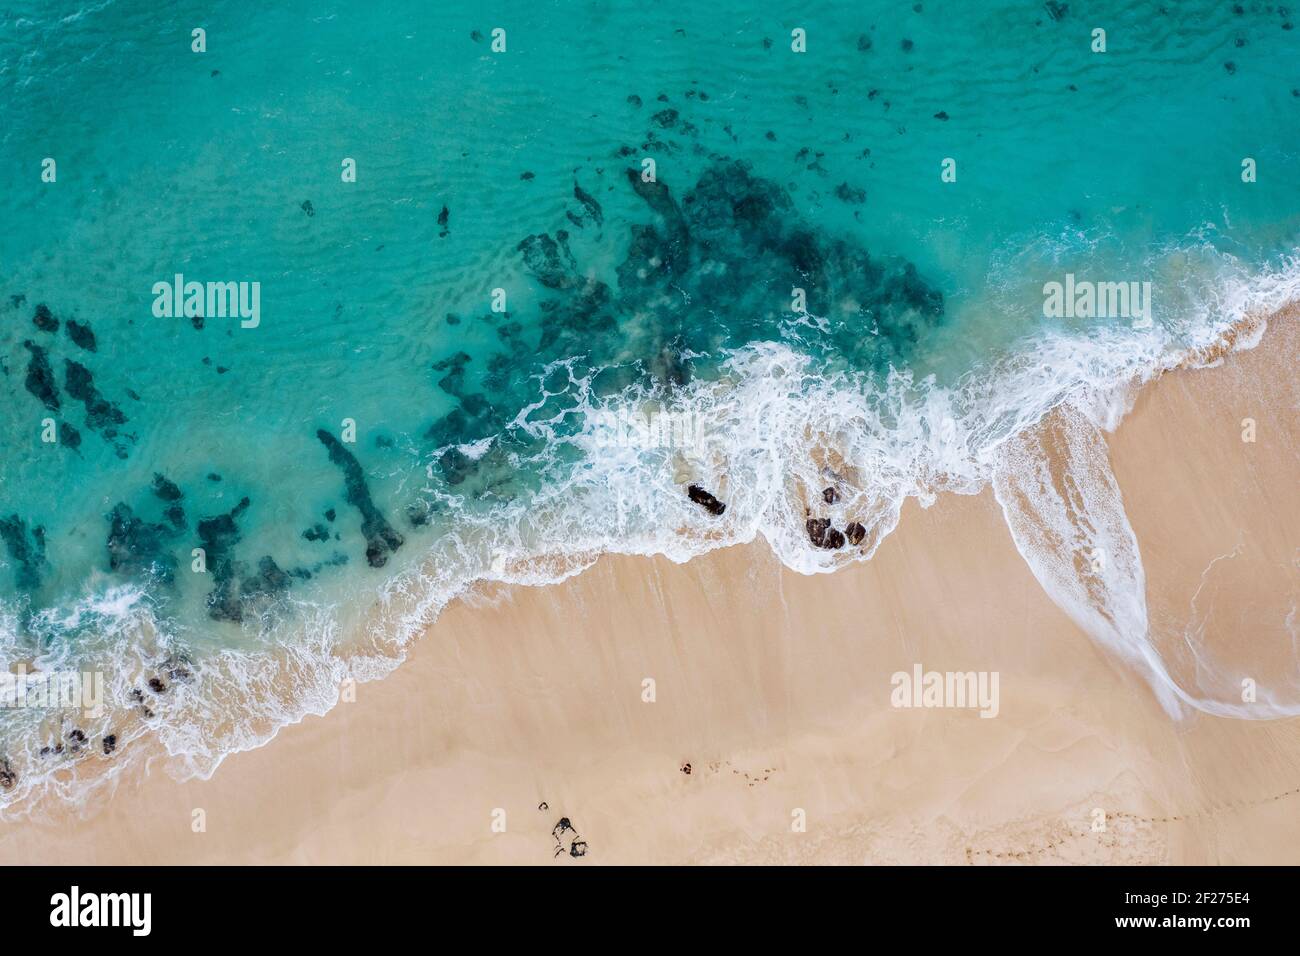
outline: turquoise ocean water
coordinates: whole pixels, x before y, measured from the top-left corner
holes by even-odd
[[[51,780],[75,793],[139,753],[166,753],[181,772],[209,773],[229,751],[262,743],[283,723],[334,705],[342,681],[385,674],[418,626],[475,577],[543,581],[576,569],[602,550],[689,555],[762,535],[791,567],[817,572],[869,557],[907,497],[982,488],[1005,439],[1065,401],[1108,421],[1112,386],[1153,373],[1242,316],[1292,298],[1300,223],[1300,14],[1268,3],[523,3],[399,3],[9,3],[0,14],[0,609],[0,657],[8,664],[105,672],[107,713],[76,725],[43,713],[0,711],[7,802],[37,799]],[[154,285],[187,281],[259,283],[259,320],[156,315]],[[1044,283],[1150,282],[1150,317],[1045,317]],[[718,516],[688,495],[693,486],[727,506]]]

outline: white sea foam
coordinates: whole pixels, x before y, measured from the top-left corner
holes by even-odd
[[[552,397],[543,392],[510,426],[548,439],[543,457],[527,464],[546,472],[539,493],[504,501],[488,514],[465,509],[455,495],[429,488],[455,520],[428,555],[387,581],[364,620],[299,602],[289,626],[266,627],[250,649],[198,653],[164,695],[145,694],[151,717],[132,703],[84,730],[93,737],[118,733],[118,758],[52,762],[37,753],[43,730],[31,714],[0,713],[0,729],[18,774],[17,787],[0,794],[0,813],[27,813],[51,795],[74,802],[112,787],[127,767],[160,758],[176,777],[210,777],[228,754],[264,745],[280,728],[336,706],[344,682],[377,680],[399,665],[412,642],[448,603],[480,579],[542,586],[577,574],[603,553],[664,555],[679,563],[716,548],[763,538],[788,568],[821,574],[870,557],[894,527],[909,496],[928,506],[942,492],[973,494],[992,484],[1020,552],[1049,595],[1101,644],[1140,670],[1171,714],[1189,707],[1237,717],[1300,713],[1299,701],[1273,700],[1261,712],[1199,697],[1175,683],[1149,641],[1142,560],[1104,453],[1103,433],[1116,427],[1142,383],[1212,346],[1247,315],[1267,314],[1300,296],[1300,270],[1294,262],[1267,274],[1248,277],[1228,267],[1213,288],[1195,287],[1198,309],[1144,330],[1113,326],[1030,336],[1004,359],[947,387],[896,369],[883,380],[822,371],[810,357],[777,343],[755,343],[731,354],[718,381],[698,381],[671,394],[633,388],[616,400],[595,398],[589,378],[568,367],[567,403],[543,422],[529,419]],[[108,700],[123,702],[174,656],[179,644],[142,594],[104,580],[80,603],[42,621],[47,630],[96,634],[95,640],[62,642],[41,666],[110,661]],[[692,415],[703,440],[688,447],[653,448],[602,441],[599,413],[644,412],[648,407]],[[841,529],[854,520],[864,526],[862,546],[828,550],[812,547],[805,524],[809,507]],[[689,483],[699,483],[727,504],[717,519],[686,498]],[[1055,410],[1055,465],[1041,454],[1042,432],[1027,431]],[[18,612],[0,608],[0,647],[17,648]],[[1069,495],[1060,494],[1051,468],[1066,468]],[[827,506],[819,493],[830,484],[840,489],[840,500]],[[477,458],[489,450],[482,442],[465,453]],[[1253,347],[1262,329],[1235,344]]]

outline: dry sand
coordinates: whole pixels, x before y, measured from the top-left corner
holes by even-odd
[[[1300,720],[1253,721],[1164,713],[1145,681],[1094,644],[1047,596],[1015,549],[999,508],[988,491],[975,497],[945,496],[928,511],[911,504],[874,559],[831,575],[801,576],[782,568],[762,543],[719,551],[686,564],[611,556],[561,585],[495,588],[449,606],[399,670],[328,714],[286,729],[268,746],[229,758],[210,781],[178,784],[159,772],[122,787],[105,808],[87,818],[0,825],[0,861],[83,863],[518,863],[559,865],[714,862],[920,863],[1299,863],[1300,859]],[[1300,680],[1297,651],[1285,621],[1300,599],[1296,547],[1300,534],[1295,322],[1276,322],[1261,346],[1214,369],[1172,372],[1145,389],[1110,443],[1112,463],[1142,550],[1156,639],[1180,679],[1199,680],[1191,645],[1257,679],[1262,691]],[[918,664],[937,671],[998,671],[1001,709],[993,720],[969,710],[894,709],[889,676]],[[551,833],[564,816],[588,849],[582,860],[567,855],[576,833]],[[1256,420],[1257,441],[1240,440],[1245,418]],[[207,830],[193,833],[193,812],[202,808]],[[1233,681],[1201,690],[1235,695]],[[646,678],[654,679],[654,702],[642,700]]]

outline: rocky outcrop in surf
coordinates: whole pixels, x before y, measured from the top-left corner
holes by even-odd
[[[688,496],[691,501],[699,505],[715,517],[723,515],[727,506],[711,493],[697,485],[693,484],[687,488]]]
[[[830,520],[826,518],[810,518],[806,522],[806,529],[811,543],[816,547],[831,550],[836,550],[843,547],[845,543],[845,537],[843,533],[833,527]]]

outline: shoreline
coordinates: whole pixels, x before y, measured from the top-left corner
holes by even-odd
[[[1300,862],[1300,718],[1248,722],[1193,712],[1173,721],[1139,674],[1097,644],[1049,598],[1016,548],[990,488],[973,497],[946,493],[928,510],[911,501],[872,559],[828,574],[802,575],[784,568],[762,541],[714,551],[679,566],[667,559],[604,555],[588,570],[550,587],[485,585],[451,603],[392,675],[357,687],[357,701],[283,729],[264,747],[229,756],[211,779],[177,783],[158,771],[126,783],[94,814],[0,824],[0,859],[13,863],[552,862],[560,816],[562,863],[650,862]],[[1297,333],[1292,318],[1273,317],[1261,344],[1209,368],[1169,370],[1137,391],[1133,408],[1104,443],[1142,554],[1154,642],[1176,678],[1190,686],[1207,655],[1239,670],[1291,680],[1290,636],[1266,630],[1297,596],[1293,541],[1300,541],[1300,503],[1295,486]],[[972,710],[892,709],[890,675],[916,666],[1001,674],[1000,716],[987,721]],[[1254,418],[1258,440],[1246,444],[1239,436],[1243,419]],[[506,811],[505,833],[491,830],[497,809]],[[642,701],[646,678],[655,679],[655,702]],[[796,810],[803,810],[807,832],[791,831]],[[576,839],[585,842],[585,858],[569,856]],[[194,833],[194,811],[202,809],[205,831]]]

